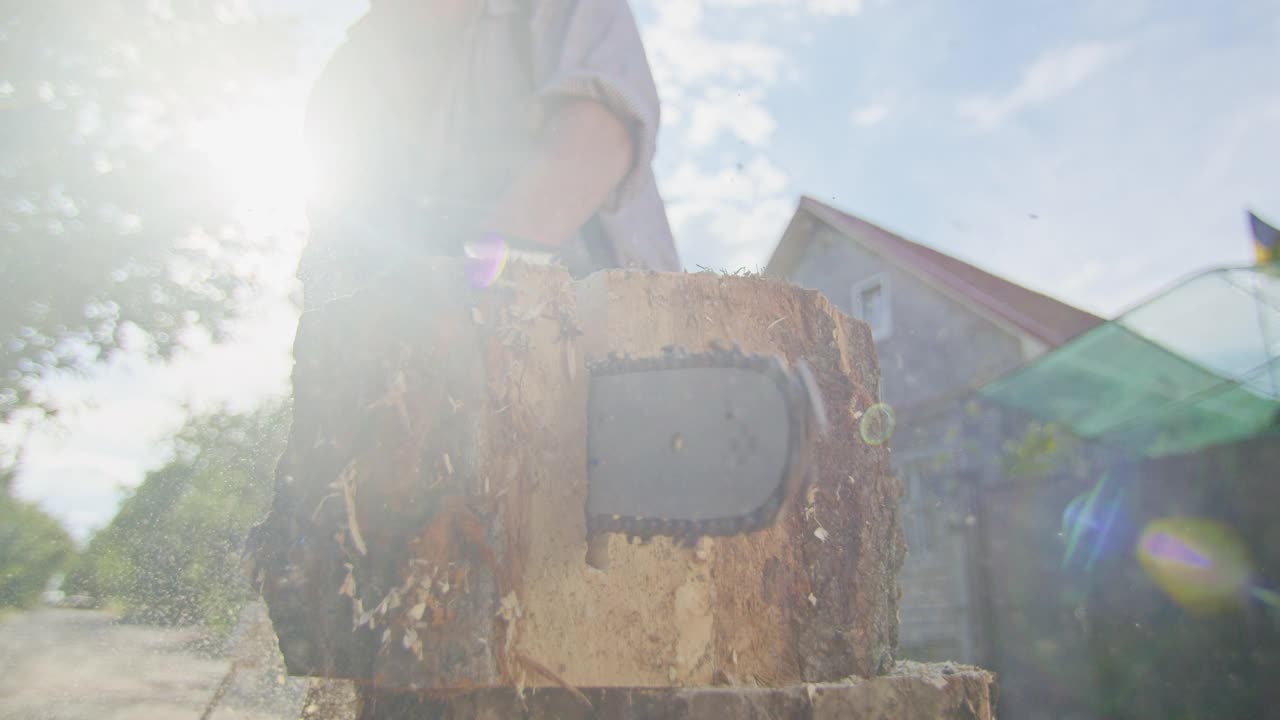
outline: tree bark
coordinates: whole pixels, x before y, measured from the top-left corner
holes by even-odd
[[[386,692],[459,692],[488,687],[630,687],[709,686],[716,677],[768,687],[881,675],[891,667],[897,640],[897,574],[905,552],[898,517],[899,484],[890,473],[886,446],[865,443],[858,430],[862,414],[875,403],[880,375],[867,326],[840,314],[818,293],[757,278],[609,270],[575,283],[562,270],[512,263],[492,287],[470,289],[457,261],[439,259],[303,316],[295,345],[294,424],[277,476],[277,496],[270,516],[253,532],[249,553],[291,673],[349,679]],[[816,446],[817,483],[767,530],[680,549],[663,538],[641,546],[610,535],[606,572],[586,563],[586,358],[614,351],[644,356],[675,344],[697,352],[716,340],[810,364],[826,406],[831,431]]]

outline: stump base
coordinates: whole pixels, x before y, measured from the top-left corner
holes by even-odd
[[[995,674],[977,668],[950,663],[932,664],[901,662],[886,676],[848,682],[790,686],[782,688],[585,688],[580,691],[592,705],[591,709],[569,690],[554,688],[527,690],[521,698],[511,689],[492,689],[443,700],[420,699],[414,695],[368,694],[360,720],[403,720],[481,718],[522,718],[526,720],[634,720],[640,718],[671,720],[773,719],[778,720],[852,720],[863,718],[917,720],[991,720],[997,691]]]

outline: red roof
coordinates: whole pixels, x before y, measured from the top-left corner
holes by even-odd
[[[907,240],[861,219],[838,210],[809,197],[802,197],[797,214],[807,211],[882,257],[933,282],[1051,346],[1056,346],[1103,322],[1101,318],[1045,295],[1031,290],[931,248]],[[787,247],[788,238],[785,234],[769,264],[768,273],[787,277],[803,254],[804,245]],[[807,244],[809,233],[792,241]]]

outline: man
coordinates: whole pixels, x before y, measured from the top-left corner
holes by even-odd
[[[680,266],[651,167],[659,121],[659,102],[634,19],[625,0],[372,0],[370,12],[352,29],[319,78],[308,104],[306,138],[318,179],[307,205],[312,234],[300,268],[308,308],[357,289],[413,254],[461,255],[466,244],[495,236],[516,250],[553,255],[577,277],[608,266],[675,271]],[[313,684],[305,706],[338,717],[356,701],[349,684],[320,681]],[[397,693],[361,689],[362,718],[384,717],[396,713]]]
[[[634,19],[625,0],[373,0],[369,13],[353,27],[317,82],[307,109],[307,143],[319,176],[308,206],[312,235],[300,269],[310,306],[351,290],[410,253],[457,255],[468,242],[496,236],[515,250],[551,253],[577,277],[607,266],[677,270],[680,266],[651,167],[659,121],[659,102]]]

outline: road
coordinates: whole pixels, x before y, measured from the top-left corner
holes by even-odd
[[[96,610],[40,609],[0,619],[0,720],[198,720],[231,666],[231,659],[201,650],[200,633],[193,630],[119,624],[112,615]],[[261,619],[251,611],[236,632],[239,641],[230,643],[239,661],[229,687],[209,720],[298,720],[307,681],[285,677],[274,647],[262,642]]]

